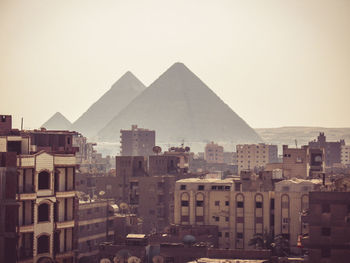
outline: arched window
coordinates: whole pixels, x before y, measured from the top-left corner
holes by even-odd
[[[37,253],[40,254],[45,253],[49,253],[49,245],[50,237],[47,235],[43,235],[38,238],[37,247]]]
[[[50,175],[47,171],[43,171],[39,173],[38,178],[38,188],[39,190],[44,189],[50,189]]]
[[[195,221],[198,223],[203,223],[204,221],[204,194],[200,193],[197,193],[196,196],[196,203],[195,216],[196,214]]]
[[[189,213],[190,209],[189,205],[190,199],[189,194],[185,192],[186,193],[182,193],[180,199],[181,197],[181,222],[186,224],[187,223],[189,222]]]
[[[38,208],[38,222],[45,222],[50,221],[49,218],[49,204],[45,203],[41,204],[40,204]]]

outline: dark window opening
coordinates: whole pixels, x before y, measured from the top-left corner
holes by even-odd
[[[238,201],[237,204],[238,209],[239,208],[243,208],[244,207],[244,203],[242,201]]]
[[[256,203],[256,208],[262,208],[262,202],[258,201]]]
[[[49,205],[45,203],[40,205],[39,204],[38,211],[38,222],[45,222],[49,221]]]
[[[183,200],[182,202],[181,200],[181,206],[188,207],[189,205],[189,201],[187,201]]]
[[[203,207],[203,203],[205,203],[201,200],[197,200],[199,201],[196,201],[196,206],[199,207]]]
[[[180,190],[186,190],[186,185],[181,185],[180,188]]]
[[[7,151],[10,152],[16,152],[18,156],[20,153],[21,155],[21,141],[8,141],[7,144]]]
[[[50,187],[50,174],[48,172],[44,171],[42,172],[40,172],[38,178],[38,187],[39,191],[41,189],[49,189]]]
[[[236,235],[237,239],[243,239],[243,233],[237,233]]]
[[[229,201],[225,201],[225,206],[229,206]]]
[[[204,185],[198,185],[198,190],[204,190]]]
[[[37,247],[38,254],[47,253],[49,253],[49,236],[45,235],[44,235],[38,238],[38,249]]]

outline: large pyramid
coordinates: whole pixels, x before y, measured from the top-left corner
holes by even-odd
[[[50,130],[70,130],[71,124],[71,122],[63,116],[60,112],[56,112],[53,116],[42,125],[40,126]]]
[[[228,141],[237,143],[242,142],[258,142],[262,141],[255,131],[242,119],[212,91],[193,73],[183,63],[175,63],[105,126],[98,134],[99,141],[118,141],[120,134],[120,129],[130,129],[132,124],[136,124],[140,127],[156,130],[156,134],[157,142],[178,142],[182,140],[189,142],[197,142],[214,140],[217,141]]]
[[[99,130],[101,129],[126,106],[141,92],[145,89],[144,84],[139,81],[132,73],[128,71],[114,84],[112,86],[101,98],[92,105],[90,107],[85,113],[74,122],[71,129],[80,132],[85,136],[90,137],[96,135]]]

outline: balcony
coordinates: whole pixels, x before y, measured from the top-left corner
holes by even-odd
[[[35,200],[37,196],[38,195],[34,192],[30,192],[32,193],[22,193],[16,194],[16,200]]]
[[[73,228],[75,224],[75,221],[74,220],[70,220],[68,221],[57,222],[55,223],[56,225],[56,229],[62,229],[69,228]]]
[[[27,225],[17,226],[17,231],[21,233],[35,232],[34,231],[34,224],[29,224],[31,225]]]
[[[56,194],[56,198],[67,198],[74,197],[76,192],[75,190],[72,190],[68,191],[57,191]]]

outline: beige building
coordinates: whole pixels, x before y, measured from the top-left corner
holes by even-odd
[[[278,152],[277,145],[257,144],[245,144],[243,145],[237,145],[236,148],[237,156],[238,172],[245,170],[251,170],[251,169],[264,167],[268,163],[274,163],[278,162]]]
[[[205,147],[204,155],[204,159],[208,162],[206,163],[224,163],[224,150],[223,146],[218,145],[213,142],[210,143],[208,143]]]
[[[174,210],[174,220],[175,224],[188,225],[217,225],[219,229],[219,248],[247,249],[249,241],[255,233],[263,233],[265,229],[270,229],[270,214],[271,208],[270,206],[271,192],[242,192],[239,180],[233,179],[202,179],[192,178],[177,181],[175,187]]]
[[[153,155],[153,148],[155,145],[155,131],[146,129],[140,128],[136,125],[132,125],[131,130],[120,130],[121,136],[120,134],[121,144],[121,156],[146,156]]]
[[[341,163],[345,165],[350,165],[350,145],[342,145],[341,148]]]
[[[274,229],[275,235],[282,234],[285,238],[289,240],[290,248],[295,252],[300,252],[300,248],[297,247],[298,236],[301,235],[307,234],[309,230],[307,223],[301,223],[301,215],[309,208],[309,192],[319,189],[321,182],[320,180],[306,180],[294,178],[290,180],[284,180],[275,184],[275,194],[274,201],[275,211],[274,209],[275,216]]]
[[[17,253],[17,262],[24,263],[51,262],[74,263],[74,235],[75,219],[74,215],[75,195],[75,185],[74,181],[76,162],[75,153],[76,149],[72,145],[72,132],[48,131],[44,130],[24,131],[12,130],[6,134],[0,137],[0,152],[16,153],[17,184],[10,186],[16,193],[16,200],[18,207],[18,212],[15,217],[17,237],[17,250],[11,253]]]

